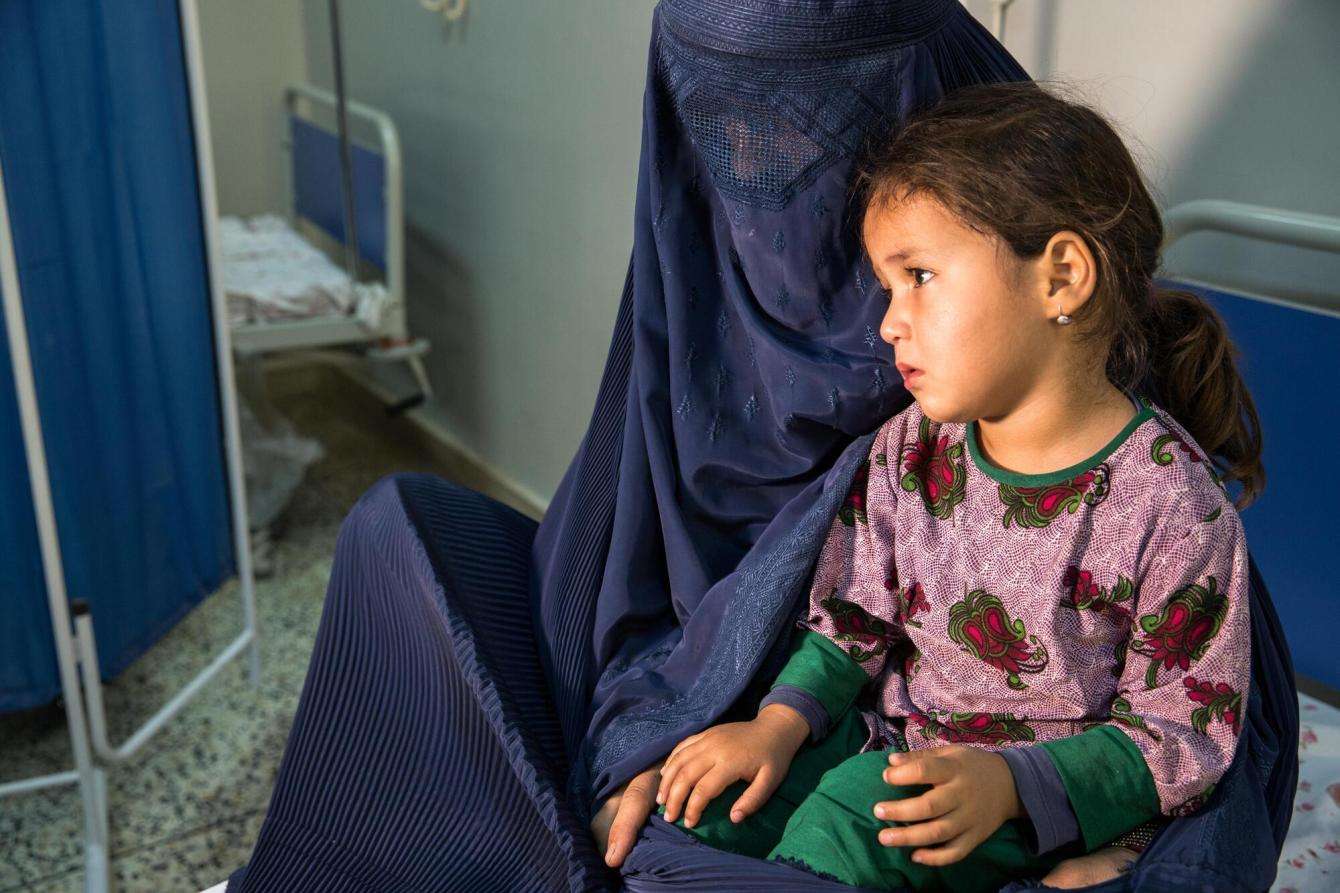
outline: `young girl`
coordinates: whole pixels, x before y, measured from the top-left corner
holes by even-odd
[[[1234,757],[1249,687],[1248,559],[1243,529],[1224,484],[1235,481],[1244,506],[1263,486],[1258,423],[1220,320],[1197,296],[1153,287],[1163,234],[1159,213],[1122,141],[1096,112],[1026,83],[965,88],[906,125],[860,175],[863,244],[890,302],[880,330],[916,403],[883,424],[817,559],[807,619],[800,621],[788,662],[752,721],[718,725],[678,743],[663,765],[657,800],[665,817],[717,847],[793,864],[849,884],[873,888],[992,890],[1023,874],[1070,886],[1114,875],[1169,817],[1199,809]]]

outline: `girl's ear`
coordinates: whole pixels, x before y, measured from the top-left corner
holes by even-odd
[[[1052,236],[1037,262],[1042,266],[1039,272],[1045,286],[1042,290],[1046,316],[1053,319],[1062,314],[1072,317],[1089,300],[1095,290],[1097,279],[1097,265],[1093,254],[1083,237],[1071,230],[1062,230]]]

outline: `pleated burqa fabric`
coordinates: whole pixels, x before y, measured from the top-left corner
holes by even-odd
[[[605,867],[587,827],[593,807],[686,736],[728,716],[749,715],[779,667],[819,546],[876,427],[909,401],[876,330],[885,305],[859,244],[849,193],[854,161],[863,146],[957,86],[1027,75],[955,0],[662,0],[653,15],[630,265],[590,426],[541,525],[471,490],[425,475],[386,478],[363,497],[344,524],[313,657],[270,807],[249,865],[233,874],[228,891],[852,890],[791,867],[713,850],[653,815],[620,872]],[[1130,874],[1105,889],[1265,889],[1288,823],[1296,766],[1297,716],[1291,666],[1268,595],[1257,577],[1253,618],[1254,685],[1240,756],[1202,815],[1175,821]]]
[[[676,743],[682,723],[636,723],[634,716],[666,718],[665,703],[692,686],[704,703],[720,701],[715,669],[702,664],[703,645],[720,625],[746,556],[784,536],[815,498],[815,485],[853,437],[872,430],[909,400],[877,330],[887,303],[859,244],[859,220],[849,194],[854,163],[865,142],[887,134],[909,114],[963,83],[1024,79],[1027,75],[957,2],[731,2],[727,0],[662,0],[654,17],[643,117],[643,139],[628,283],[591,426],[540,527],[534,549],[538,634],[546,669],[563,683],[554,693],[565,742],[555,760],[575,762],[574,798],[599,798]]]

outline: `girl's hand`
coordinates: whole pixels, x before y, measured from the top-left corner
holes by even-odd
[[[621,789],[605,801],[591,822],[591,828],[599,849],[604,851],[606,864],[614,868],[619,867],[635,843],[638,832],[647,820],[653,807],[653,796],[660,779],[660,771],[664,761],[660,761],[632,779]]]
[[[883,770],[884,781],[896,785],[931,785],[930,790],[909,799],[878,802],[873,809],[876,817],[911,823],[907,826],[881,829],[878,836],[883,845],[919,847],[910,856],[915,863],[937,866],[948,865],[963,858],[1008,820],[1024,815],[1008,763],[997,753],[961,745],[948,745],[889,755],[890,767]]]
[[[754,720],[717,725],[681,741],[665,760],[656,801],[666,805],[665,820],[674,823],[683,807],[686,826],[693,827],[699,820],[706,805],[737,779],[752,782],[731,807],[731,821],[737,823],[764,805],[784,778],[795,754],[810,732],[808,724],[798,712],[782,704],[770,704],[763,709]]]

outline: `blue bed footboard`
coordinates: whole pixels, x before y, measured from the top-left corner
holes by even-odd
[[[341,244],[345,242],[341,183],[339,139],[335,134],[297,115],[291,115],[293,199],[295,213],[317,225]],[[360,256],[385,271],[387,266],[387,247],[386,166],[384,155],[351,143],[356,229]]]

